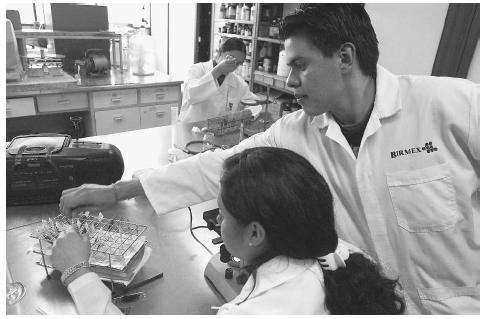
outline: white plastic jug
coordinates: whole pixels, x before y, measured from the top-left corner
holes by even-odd
[[[142,26],[137,31],[130,39],[130,67],[134,75],[150,75],[154,74],[155,68],[155,46],[152,38],[148,33],[146,28]]]

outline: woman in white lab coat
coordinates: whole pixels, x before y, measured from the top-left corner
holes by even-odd
[[[378,266],[355,247],[338,239],[334,224],[333,199],[326,181],[306,159],[294,152],[286,149],[270,147],[258,147],[248,149],[225,160],[218,203],[220,211],[221,235],[227,250],[253,269],[252,274],[237,297],[219,309],[218,314],[258,314],[262,315],[289,314],[401,314],[404,310],[404,300],[396,291],[397,281],[383,277]]]
[[[237,111],[240,101],[245,99],[256,100],[259,98],[250,91],[246,82],[239,76],[233,73],[237,67],[245,61],[246,55],[246,47],[242,40],[235,38],[228,38],[221,46],[218,53],[217,59],[206,62],[197,63],[190,67],[187,77],[183,85],[183,96],[182,105],[179,117],[179,121],[186,122],[191,122],[200,121],[230,113]]]

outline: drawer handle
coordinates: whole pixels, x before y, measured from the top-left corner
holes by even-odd
[[[119,116],[114,116],[113,119],[115,121],[122,121],[124,117],[122,116],[124,115],[117,115]]]
[[[71,104],[71,100],[69,99],[65,99],[61,100],[58,100],[57,103],[61,105],[64,105]]]
[[[111,102],[120,102],[121,100],[121,98],[117,97],[112,97],[111,100]]]
[[[163,111],[158,111],[155,113],[157,117],[164,117],[165,116],[165,112]]]
[[[166,88],[158,88],[154,91],[159,92],[166,92]]]
[[[164,93],[157,93],[156,95],[156,99],[164,99],[166,94]]]

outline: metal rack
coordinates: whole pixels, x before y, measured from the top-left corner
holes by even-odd
[[[45,268],[47,276],[49,276],[44,256],[46,255],[43,246],[42,241],[52,244],[57,239],[61,232],[71,227],[78,231],[79,233],[88,235],[91,246],[91,252],[90,265],[99,269],[104,269],[108,272],[112,287],[113,289],[113,271],[122,271],[145,245],[145,241],[142,235],[148,226],[136,224],[125,220],[105,218],[100,212],[98,215],[92,215],[87,211],[74,218],[69,218],[62,214],[43,222],[31,232],[31,237],[38,239],[42,261],[41,265]]]
[[[245,110],[218,117],[207,119],[207,131],[214,133],[214,135],[221,135],[236,131],[241,129],[241,126],[246,127],[249,123],[251,119],[251,114],[252,114],[250,110]]]

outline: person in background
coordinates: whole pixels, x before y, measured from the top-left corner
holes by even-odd
[[[329,188],[325,180],[306,159],[290,150],[272,147],[258,147],[245,150],[225,160],[218,199],[219,211],[218,221],[221,226],[221,237],[228,251],[234,256],[239,258],[251,275],[236,298],[220,307],[218,314],[254,314],[258,315],[315,314],[402,314],[405,307],[403,299],[394,290],[399,281],[386,278],[381,274],[378,266],[354,246],[338,239],[334,224],[333,199]],[[80,314],[115,314],[120,312],[111,302],[111,294],[96,275],[82,267],[64,280]],[[53,247],[53,265],[65,274],[67,268],[89,259],[89,240],[75,232],[71,231],[62,234]],[[278,198],[272,194],[282,194]]]
[[[216,198],[223,163],[226,158],[245,149],[260,146],[272,146],[290,149],[305,157],[327,181],[334,197],[335,223],[339,238],[359,247],[379,264],[388,278],[399,278],[406,305],[406,314],[478,314],[480,309],[480,200],[479,85],[464,79],[431,76],[395,75],[377,64],[379,54],[377,38],[368,15],[361,4],[314,3],[300,5],[299,9],[284,18],[282,29],[287,63],[291,68],[287,83],[303,109],[284,116],[264,132],[254,135],[228,150],[202,153],[171,165],[148,172],[133,180],[120,181],[111,186],[87,185],[65,191],[60,200],[60,209],[67,214],[78,206],[93,205],[100,207],[113,205],[117,200],[146,195],[157,214],[161,214]]]
[[[237,67],[241,65],[246,59],[246,47],[243,41],[237,38],[228,38],[220,47],[216,60],[198,63],[190,67],[187,77],[183,85],[183,99],[179,117],[179,121],[186,122],[192,122],[201,121],[220,116],[237,111],[241,100],[258,100],[258,97],[250,91],[246,82],[239,76],[234,73]]]

